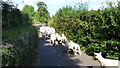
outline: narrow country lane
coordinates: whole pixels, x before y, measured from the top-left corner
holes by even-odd
[[[94,61],[92,57],[88,56],[87,56],[83,51],[81,56],[74,56],[67,53],[66,52],[65,47],[63,46],[58,45],[56,46],[52,46],[49,41],[51,40],[47,39],[49,40],[44,40],[44,39],[40,37],[39,45],[40,43],[39,48],[37,51],[39,55],[38,54],[38,59],[36,64],[34,65],[37,66],[86,66],[84,67],[91,66],[96,66],[94,67],[98,66],[96,67],[100,66],[99,62],[96,60],[95,62],[95,59]]]

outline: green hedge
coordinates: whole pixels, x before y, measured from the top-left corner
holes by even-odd
[[[7,38],[7,37],[3,39],[2,46],[2,66],[26,66],[30,65],[34,63],[36,58],[38,57],[36,57],[37,53],[36,55],[36,50],[38,47],[38,34],[36,30],[37,29],[32,26],[29,26],[20,30],[22,32],[15,38],[16,37],[12,38],[13,37],[9,38],[11,37]],[[15,31],[14,33],[16,33]]]
[[[61,34],[61,33],[65,33],[65,36],[66,34],[68,40],[72,40],[77,43],[80,44],[82,50],[84,50],[87,54],[92,55],[93,55],[93,52],[103,52],[103,57],[105,57],[115,59],[119,59],[120,53],[119,54],[120,50],[119,51],[120,47],[120,8],[118,7],[104,8],[106,9],[100,10],[94,10],[90,11],[84,10],[80,11],[73,9],[72,8],[67,6],[68,7],[60,8],[54,17],[53,15],[52,22],[50,21],[49,25],[55,28],[57,32]]]
[[[31,25],[32,20],[29,16],[29,15],[23,13],[18,9],[17,8],[17,7],[13,5],[13,3],[9,1],[5,2],[4,1],[0,1],[0,6],[2,9],[2,44],[0,46],[0,54],[2,54],[2,66],[26,66],[30,65],[34,63],[36,59],[36,50],[38,47],[38,36],[37,29]]]

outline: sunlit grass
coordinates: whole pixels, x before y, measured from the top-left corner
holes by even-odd
[[[17,28],[13,30],[5,29],[2,31],[2,37],[4,38],[8,38],[12,39],[17,37],[24,31],[25,32],[26,31],[30,31],[32,33],[34,31],[33,26],[30,25],[26,27],[17,27]]]

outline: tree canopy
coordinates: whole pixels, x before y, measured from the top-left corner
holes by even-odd
[[[49,13],[47,9],[47,5],[43,2],[41,2],[41,1],[37,3],[37,7],[38,7],[36,14],[38,15],[37,18],[38,16],[37,20],[42,23],[47,23],[50,17]]]
[[[22,10],[23,13],[28,14],[30,18],[31,18],[33,22],[31,23],[47,23],[50,17],[49,13],[47,9],[47,5],[43,2],[39,1],[41,2],[39,2],[36,4],[38,8],[37,7],[37,11],[35,11],[33,6],[29,5],[25,5]]]

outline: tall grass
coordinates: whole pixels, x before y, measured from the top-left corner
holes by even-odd
[[[27,30],[31,32],[35,31],[34,30],[32,25],[31,25],[24,27],[20,26],[13,30],[5,29],[2,31],[2,36],[3,38],[7,38],[12,39],[10,38],[14,39],[19,36],[22,32]]]

